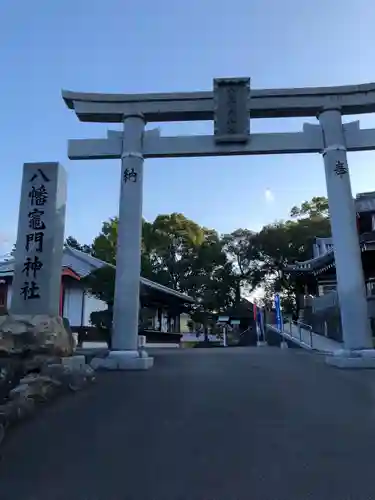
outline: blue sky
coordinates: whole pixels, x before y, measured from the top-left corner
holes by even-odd
[[[69,161],[67,157],[67,139],[105,137],[107,125],[80,123],[74,114],[65,107],[60,94],[62,87],[68,90],[136,93],[211,90],[213,77],[251,76],[253,88],[265,88],[354,84],[375,81],[375,4],[369,0],[317,0],[304,2],[295,0],[233,0],[221,3],[213,0],[172,1],[98,0],[0,0],[0,61],[3,75],[0,80],[1,184],[2,216],[0,226],[0,253],[7,251],[15,239],[23,161],[59,161],[67,168],[69,183],[66,233],[88,244],[99,231],[102,222],[118,212],[120,161]],[[287,217],[290,207],[314,196],[326,194],[322,159],[317,154],[258,157],[148,160],[145,165],[144,216],[150,220],[160,213],[180,212],[202,224],[226,233],[241,226],[256,229],[273,220]],[[375,189],[375,153],[356,153],[349,156],[353,193]],[[304,120],[252,120],[251,131],[298,131]],[[178,134],[211,133],[211,123],[162,124],[162,134]],[[375,116],[361,117],[362,126],[375,127]],[[273,202],[265,196],[267,189],[272,192]]]

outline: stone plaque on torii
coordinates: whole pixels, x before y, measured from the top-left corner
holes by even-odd
[[[75,111],[79,119],[84,122],[123,123],[123,132],[109,131],[106,139],[70,140],[68,150],[69,159],[121,159],[122,164],[113,331],[113,351],[109,358],[109,365],[126,368],[127,360],[137,356],[137,351],[142,205],[143,159],[148,158],[307,153],[322,153],[324,161],[337,275],[344,344],[346,349],[359,351],[373,346],[367,311],[367,305],[355,214],[346,155],[346,151],[365,151],[375,149],[375,129],[361,130],[358,121],[343,125],[341,116],[375,112],[375,84],[319,88],[250,90],[250,78],[221,78],[214,80],[214,92],[198,92],[163,94],[104,94],[63,91],[62,95],[67,106]],[[302,132],[280,133],[250,133],[250,118],[307,117],[319,117],[319,125],[304,124]],[[149,122],[196,121],[209,120],[215,122],[213,135],[163,137],[158,129],[145,131],[145,124]]]

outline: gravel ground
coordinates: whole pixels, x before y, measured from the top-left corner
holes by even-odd
[[[99,374],[97,383],[82,392],[62,399],[42,410],[35,418],[13,431],[1,446],[0,479],[0,500],[309,500],[375,500],[373,454],[375,439],[375,371],[341,371],[325,365],[322,357],[301,351],[264,347],[190,350],[155,350],[155,367],[149,372],[116,372]]]

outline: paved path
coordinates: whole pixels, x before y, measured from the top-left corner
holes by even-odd
[[[154,371],[133,373],[103,373],[96,384],[84,392],[67,397],[42,410],[36,418],[15,430],[3,444],[0,466],[0,500],[172,500],[368,500],[375,497],[374,474],[375,410],[375,373],[371,371],[341,371],[325,365],[322,356],[302,351],[264,347],[256,348],[173,350],[158,354]]]

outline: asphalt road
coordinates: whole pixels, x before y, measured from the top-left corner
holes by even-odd
[[[375,422],[375,371],[341,371],[325,365],[321,357],[300,351],[264,347],[260,348],[169,350],[156,356],[155,368],[148,372],[100,373],[96,385],[83,392],[62,399],[40,411],[36,418],[13,431],[1,448],[0,475],[0,500],[295,500],[369,500],[375,497],[374,470]]]

